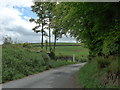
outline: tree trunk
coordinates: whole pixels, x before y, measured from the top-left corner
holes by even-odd
[[[50,17],[49,20],[49,43],[50,53],[51,51],[51,35],[50,24]]]
[[[54,43],[54,53],[55,51],[56,44],[56,40],[57,38],[56,34],[55,32]]]
[[[44,23],[43,18],[43,12],[42,10],[42,15],[41,13],[42,19],[42,21],[41,19],[42,23],[42,34],[41,43],[41,47],[43,50],[43,27]],[[43,6],[41,7],[43,11],[43,9],[43,8]]]
[[[42,24],[42,34],[41,45],[42,50],[43,48],[43,22]]]
[[[45,41],[46,45],[46,52],[47,50],[48,44],[47,40]]]

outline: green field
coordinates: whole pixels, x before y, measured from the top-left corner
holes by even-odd
[[[56,45],[83,45],[83,43],[56,43]],[[32,45],[37,46],[41,45],[41,43],[32,43]],[[54,43],[51,43],[51,45],[54,45]],[[45,46],[45,43],[44,44]]]
[[[81,46],[57,46],[56,49],[56,56],[61,56],[61,55],[65,56],[63,55],[67,56],[71,56],[75,55],[76,58],[81,59],[87,59],[87,57],[89,53],[88,49]]]
[[[89,50],[83,46],[83,44],[80,43],[58,43],[56,45],[80,45],[80,46],[56,46],[56,50],[55,51],[56,56],[72,56],[75,55],[75,58],[79,60],[82,59],[82,60],[87,60],[87,57],[89,55]],[[36,48],[38,50],[40,49],[40,46],[39,46],[40,44],[37,43],[36,44],[32,44],[34,46],[34,48]],[[48,51],[50,51],[48,50]],[[53,45],[53,44],[52,45]],[[49,49],[49,48],[48,48]]]

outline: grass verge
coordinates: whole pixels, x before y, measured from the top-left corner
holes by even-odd
[[[75,62],[73,62],[70,60],[71,61],[67,60],[68,61],[62,60],[58,60],[56,61],[52,60],[51,62],[50,60],[50,65],[53,69],[54,68],[62,66],[71,64],[75,64]]]
[[[106,63],[106,58],[105,60],[102,60],[100,57],[98,58],[99,57],[95,58],[90,62],[88,63],[83,67],[79,70],[78,77],[81,87],[86,88],[117,88],[115,89],[120,88],[119,85],[119,73],[120,69],[117,67],[119,67],[118,64],[118,59],[114,60],[112,59],[111,61],[109,57],[108,59],[109,61],[109,65],[107,60],[107,62]],[[100,61],[101,59],[101,63]]]

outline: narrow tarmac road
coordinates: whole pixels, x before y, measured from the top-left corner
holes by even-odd
[[[2,86],[2,88],[79,88],[79,86],[76,82],[76,75],[77,71],[86,63],[81,63],[83,64],[76,64],[65,66],[59,68],[53,69],[43,72],[41,72],[41,73],[29,76],[22,79],[17,80],[8,82],[9,83],[4,83]]]

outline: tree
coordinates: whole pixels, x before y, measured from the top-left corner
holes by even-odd
[[[52,23],[51,19],[53,18],[53,12],[52,14],[53,10],[54,6],[55,8],[56,3],[51,3],[47,2],[46,5],[46,12],[48,20],[48,24],[49,36],[49,44],[50,52],[52,52],[51,41],[51,36],[52,32],[51,34]]]
[[[3,44],[12,44],[13,42],[12,38],[8,36],[4,36],[6,37],[3,37]]]
[[[49,41],[45,40],[46,48],[46,52],[48,47],[48,42]]]
[[[33,28],[33,29],[36,33],[41,32],[42,33],[41,46],[42,50],[43,48],[43,37],[44,35],[47,36],[47,34],[44,29],[46,29],[43,27],[47,24],[46,21],[46,17],[45,6],[44,8],[45,4],[46,3],[35,2],[33,6],[31,6],[33,12],[35,12],[38,17],[38,19],[34,19],[32,18],[31,17],[30,22],[34,22],[38,25]],[[39,28],[42,27],[41,29]]]
[[[119,28],[120,20],[119,15],[120,9],[119,11],[120,5],[117,3],[96,3],[85,3],[79,2],[81,3],[76,2],[72,3],[65,3],[64,2],[57,4],[54,11],[54,16],[58,18],[54,19],[53,20],[58,27],[61,28],[59,32],[62,34],[70,33],[70,35],[74,37],[83,42],[89,49],[90,56],[91,55],[101,55],[102,53],[105,54],[104,50],[108,49],[108,55],[113,54],[113,53],[116,54],[119,50],[118,51],[119,43],[119,37],[120,39],[119,32],[120,34]],[[111,39],[109,38],[112,37]],[[108,43],[106,42],[109,41]],[[112,43],[111,41],[112,39]],[[111,43],[113,44],[110,44]]]
[[[61,31],[61,27],[60,29],[59,26],[56,25],[59,25],[54,22],[52,22],[53,31],[52,32],[54,35],[54,48],[53,49],[55,53],[56,42],[58,39],[62,37],[62,35],[60,31]],[[54,18],[55,20],[55,17]]]
[[[58,31],[60,30],[56,28],[55,27],[52,33],[54,34],[54,48],[53,49],[55,53],[56,41],[59,40],[57,39],[61,37],[58,35],[60,35]]]
[[[36,5],[32,6],[32,11],[36,13],[39,18],[36,20],[32,18],[29,20],[32,22],[34,22],[39,25],[32,29],[36,32],[41,32],[42,34],[41,46],[43,49],[43,37],[44,35],[48,36],[44,29],[48,29],[49,31],[49,43],[50,53],[52,48],[51,45],[51,24],[52,12],[53,6],[56,4],[54,3],[45,2],[47,3],[40,2],[42,3],[38,2],[35,2],[35,4]],[[36,30],[39,28],[42,27],[42,29],[40,30]]]

